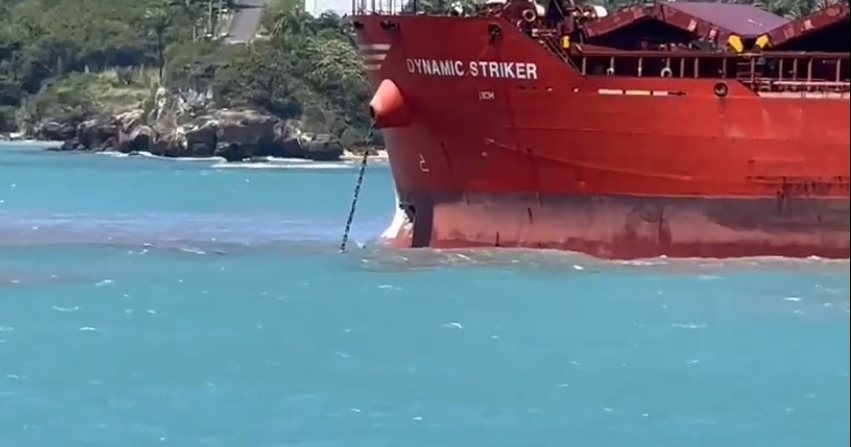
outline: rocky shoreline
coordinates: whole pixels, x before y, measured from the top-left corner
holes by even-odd
[[[130,154],[145,152],[158,156],[173,158],[199,158],[220,157],[229,162],[250,161],[268,157],[312,160],[317,161],[339,161],[362,156],[364,150],[370,155],[381,157],[384,153],[371,148],[363,148],[353,151],[345,150],[339,141],[331,135],[307,133],[301,130],[299,121],[283,120],[258,110],[248,108],[232,109],[191,107],[182,97],[166,93],[163,89],[158,95],[156,107],[147,112],[140,109],[114,114],[106,113],[75,123],[45,119],[18,134],[8,135],[6,139],[22,139],[63,143],[47,148],[54,151],[117,152]]]

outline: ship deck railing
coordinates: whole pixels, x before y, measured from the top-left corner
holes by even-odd
[[[548,26],[536,27],[526,30],[532,39],[540,43],[543,49],[586,76],[657,77],[718,79],[736,80],[756,91],[791,92],[838,92],[845,93],[851,91],[851,53],[773,51],[753,52],[710,51],[687,48],[673,48],[666,50],[624,50],[575,44],[565,48],[559,31]],[[351,0],[352,15],[419,15],[424,13],[415,9],[411,0]],[[450,15],[452,0],[443,0],[448,9],[445,15]]]
[[[653,77],[727,79],[736,80],[755,89],[777,91],[833,91],[848,92],[851,88],[851,54],[845,53],[771,52],[738,53],[685,50],[661,51],[622,51],[603,49],[582,50],[580,46],[569,51],[570,62],[585,76]]]
[[[851,82],[815,81],[780,81],[772,79],[738,80],[758,92],[829,92],[842,93],[851,91]]]
[[[389,15],[400,15],[406,12],[405,6],[408,2],[405,0],[351,0],[351,15],[368,15],[372,14]]]
[[[720,51],[716,52],[688,49],[664,50],[622,50],[596,47],[586,50],[580,44],[572,47],[571,54],[594,57],[641,58],[668,58],[672,57],[683,58],[719,59],[723,58],[772,59],[799,59],[803,58],[816,59],[837,59],[845,61],[851,59],[850,53],[827,52],[772,51],[768,52],[749,52],[737,53]]]

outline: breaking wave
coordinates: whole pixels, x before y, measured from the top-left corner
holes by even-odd
[[[322,162],[300,161],[294,162],[291,160],[274,160],[272,161],[250,162],[225,162],[212,165],[213,169],[317,169],[321,170],[340,169],[351,169],[350,165],[339,162]]]
[[[155,155],[149,152],[144,151],[133,153],[132,154],[112,151],[96,152],[95,154],[115,158],[127,158],[138,157],[154,159],[166,161],[178,161],[201,162],[222,162],[226,160],[221,157],[166,157]]]
[[[97,153],[97,154],[114,158],[131,158],[135,157],[174,162],[212,162],[211,168],[216,169],[329,169],[345,169],[350,168],[351,164],[344,162],[317,162],[309,160],[269,157],[259,157],[251,161],[241,162],[228,162],[222,157],[167,157],[155,155],[149,152],[143,151],[130,154],[110,151]]]

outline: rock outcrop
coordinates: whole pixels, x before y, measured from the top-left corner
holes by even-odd
[[[34,138],[66,142],[55,150],[116,151],[127,153],[145,152],[168,157],[205,157],[220,156],[229,161],[239,161],[262,157],[299,158],[324,161],[339,160],[345,152],[340,143],[331,135],[313,135],[302,132],[297,121],[283,120],[255,109],[217,109],[188,105],[184,99],[157,92],[157,107],[148,113],[140,109],[113,115],[108,114],[88,119],[76,125],[47,121],[37,124],[33,131]]]
[[[74,138],[76,134],[76,126],[70,123],[64,123],[51,120],[45,120],[37,125],[33,131],[33,136],[35,139],[49,141],[66,141]]]

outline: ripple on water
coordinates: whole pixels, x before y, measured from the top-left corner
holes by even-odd
[[[0,155],[0,264],[0,446],[112,445],[241,446],[285,445],[370,446],[551,446],[563,444],[616,447],[752,445],[844,445],[848,443],[849,293],[847,261],[752,259],[734,261],[657,259],[612,263],[569,253],[517,250],[392,250],[372,242],[391,219],[393,194],[388,171],[368,172],[354,227],[363,234],[345,255],[338,252],[340,234],[350,203],[356,169],[214,169],[214,161],[176,164],[163,160],[55,155],[52,169],[27,158],[6,171]]]

